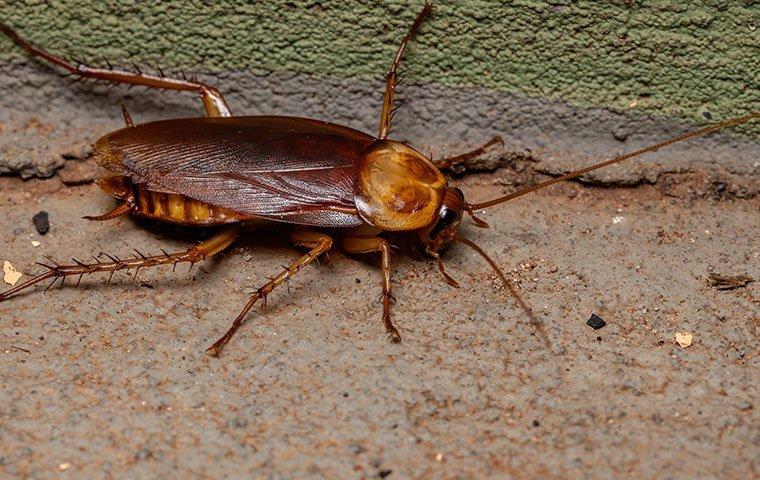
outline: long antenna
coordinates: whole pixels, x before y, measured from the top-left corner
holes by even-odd
[[[663,147],[694,137],[707,134],[724,128],[748,122],[756,118],[760,117],[760,110],[741,117],[736,118],[695,130],[645,148],[613,158],[609,160],[574,171],[565,174],[495,199],[479,203],[466,205],[472,210],[487,208],[510,200],[563,181],[574,179],[591,171],[612,165],[646,153],[655,151]]]

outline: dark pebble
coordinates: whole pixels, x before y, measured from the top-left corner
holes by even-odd
[[[538,420],[534,420],[532,423],[532,424],[534,427],[538,427],[540,426],[540,422]]]
[[[385,478],[391,475],[392,474],[392,470],[388,469],[384,470],[380,470],[378,473],[379,478]]]
[[[32,217],[32,221],[35,228],[39,234],[44,235],[49,231],[50,227],[49,218],[49,214],[45,211],[40,211]]]
[[[596,314],[592,314],[590,318],[587,320],[586,324],[591,327],[595,330],[598,330],[606,326],[606,322],[598,316]]]

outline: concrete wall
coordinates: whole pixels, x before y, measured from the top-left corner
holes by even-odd
[[[528,148],[592,155],[607,154],[623,140],[645,143],[679,131],[684,125],[740,115],[756,108],[760,90],[760,15],[752,1],[616,1],[612,2],[526,1],[505,2],[468,0],[435,2],[436,12],[417,38],[405,62],[407,108],[399,118],[399,135],[432,146],[478,143],[494,133],[504,134],[517,150]],[[35,42],[61,55],[103,65],[106,57],[115,65],[155,65],[211,74],[210,79],[226,92],[236,114],[277,113],[310,115],[375,130],[382,77],[403,34],[422,4],[417,1],[319,1],[203,2],[195,1],[131,2],[62,0],[49,2],[27,0],[2,3],[0,18]],[[54,108],[81,118],[119,115],[114,106],[125,91],[96,99],[83,87],[71,93],[48,69],[29,63],[22,52],[0,39],[0,87],[17,94],[0,100],[0,107],[28,112]],[[197,105],[163,96],[140,94],[133,107],[139,112],[164,108],[163,114],[198,114]],[[731,132],[757,139],[760,122]],[[745,165],[737,169],[756,174],[754,167]],[[737,156],[756,157],[755,149]],[[589,148],[573,152],[579,142]]]

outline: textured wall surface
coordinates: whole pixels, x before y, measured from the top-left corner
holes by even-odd
[[[540,97],[565,99],[577,105],[639,110],[694,120],[707,111],[715,117],[732,116],[752,108],[760,92],[760,15],[755,1],[707,1],[685,2],[677,0],[593,2],[547,1],[530,0],[507,2],[467,0],[435,2],[436,16],[424,27],[406,64],[411,81],[488,88]],[[189,1],[141,2],[132,1],[64,0],[45,2],[28,0],[2,3],[0,17],[38,43],[64,55],[103,64],[104,56],[116,64],[155,64],[216,72],[246,70],[259,72],[288,71],[334,77],[373,79],[381,77],[403,32],[420,7],[420,1],[316,1],[312,0],[240,2],[229,0],[211,2]],[[2,58],[21,55],[1,40]]]
[[[394,136],[437,156],[459,152],[499,134],[507,143],[488,165],[508,165],[516,156],[530,159],[530,170],[557,174],[682,133],[696,124],[737,116],[757,108],[760,91],[760,56],[756,12],[750,2],[637,2],[470,2],[435,2],[436,11],[409,50],[405,63],[405,82],[398,91],[406,102],[394,122]],[[422,2],[123,2],[47,2],[26,1],[0,4],[0,18],[32,41],[61,56],[98,65],[138,65],[144,70],[182,68],[221,88],[236,115],[275,114],[309,116],[375,132],[383,88],[383,76],[398,44]],[[0,173],[18,173],[24,177],[53,175],[72,155],[71,137],[88,143],[122,124],[118,103],[124,100],[137,121],[202,114],[195,95],[86,84],[67,85],[50,67],[30,59],[22,51],[0,37],[0,91],[13,93],[0,97],[0,122],[7,134],[0,134]],[[622,184],[653,183],[672,173],[703,173],[739,196],[754,196],[760,189],[760,122],[708,136],[584,177],[585,181]]]

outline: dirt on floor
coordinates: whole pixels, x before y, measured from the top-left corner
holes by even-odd
[[[465,220],[462,232],[490,253],[537,313],[543,333],[511,299],[485,261],[463,246],[452,247],[443,258],[451,275],[462,284],[458,290],[443,282],[434,263],[398,253],[393,260],[394,320],[404,338],[401,344],[388,343],[380,320],[378,259],[332,254],[330,264],[310,265],[269,298],[266,311],[255,310],[218,360],[204,355],[205,348],[224,332],[252,291],[298,254],[281,232],[251,230],[229,251],[192,269],[164,267],[114,275],[85,277],[77,290],[73,281],[42,294],[42,286],[0,304],[0,472],[7,477],[48,478],[63,473],[77,477],[446,478],[504,477],[525,478],[748,478],[760,475],[760,428],[758,335],[760,331],[760,199],[723,198],[685,183],[628,188],[588,188],[575,183],[558,186],[481,213],[493,227],[483,231]],[[148,254],[183,249],[209,232],[172,228],[126,218],[95,224],[80,217],[104,212],[115,204],[94,185],[66,186],[58,179],[25,181],[0,176],[0,262],[8,261],[27,278],[43,270],[33,263],[49,255],[62,262],[104,252],[125,257],[137,249]],[[455,179],[471,199],[486,199],[514,188],[515,171],[505,170]],[[710,283],[710,274],[750,277],[751,282],[723,290]],[[30,219],[41,210],[49,212],[50,233],[38,235]],[[607,324],[597,331],[586,324],[593,313]]]

